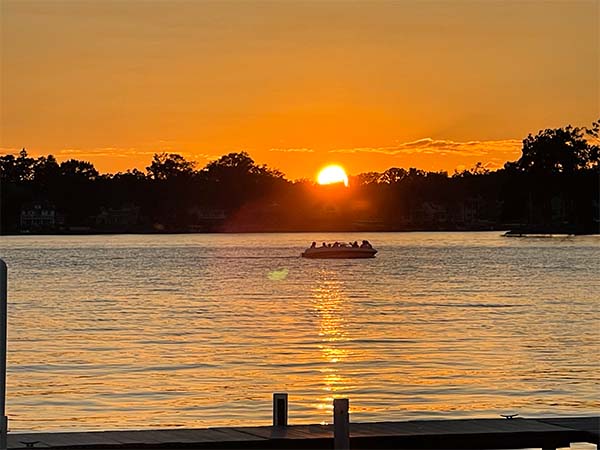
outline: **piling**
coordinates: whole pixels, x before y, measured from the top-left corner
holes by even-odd
[[[349,450],[350,446],[349,408],[349,400],[345,398],[334,399],[333,405],[334,407],[334,450]]]
[[[273,393],[273,426],[288,426],[288,393]]]
[[[7,447],[7,439],[8,419],[6,415],[6,365],[7,343],[7,299],[8,295],[7,290],[7,264],[0,258],[0,449],[5,450]]]

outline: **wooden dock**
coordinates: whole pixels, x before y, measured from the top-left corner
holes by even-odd
[[[575,442],[586,442],[598,445],[600,438],[599,429],[600,417],[583,417],[579,418],[495,419],[473,419],[362,423],[350,423],[350,448],[355,449],[503,449],[532,448],[554,449],[568,446]],[[83,432],[30,433],[8,433],[8,449],[38,448],[49,449],[160,449],[164,448],[215,449],[334,449],[334,425],[292,425],[287,426],[232,427],[221,428]]]

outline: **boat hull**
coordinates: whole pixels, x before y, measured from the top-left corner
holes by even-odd
[[[373,258],[377,252],[377,250],[370,248],[355,248],[351,247],[345,248],[321,248],[311,248],[304,251],[301,256],[305,258],[318,259],[356,259]]]

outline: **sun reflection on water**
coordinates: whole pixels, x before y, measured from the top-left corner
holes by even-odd
[[[327,271],[322,271],[320,275],[322,279],[313,290],[313,305],[319,319],[319,337],[322,342],[318,345],[324,364],[321,370],[323,376],[323,390],[326,394],[314,405],[317,409],[329,411],[333,409],[333,399],[341,396],[340,392],[347,388],[348,380],[340,374],[339,365],[347,360],[351,360],[351,352],[343,346],[349,339],[347,330],[348,304],[346,296],[344,295],[342,282],[332,279]]]

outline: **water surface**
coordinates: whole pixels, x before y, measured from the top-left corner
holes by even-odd
[[[600,351],[600,239],[596,237],[537,239],[502,238],[498,232],[478,233],[263,234],[211,235],[30,236],[0,237],[0,255],[9,265],[9,340],[7,408],[11,430],[77,430],[270,424],[272,392],[290,393],[290,423],[330,423],[333,397],[350,397],[352,421],[402,420],[420,418],[495,417],[502,413],[519,413],[524,416],[597,414],[600,403],[599,359]],[[369,239],[380,251],[373,260],[304,260],[298,255],[310,241]]]

